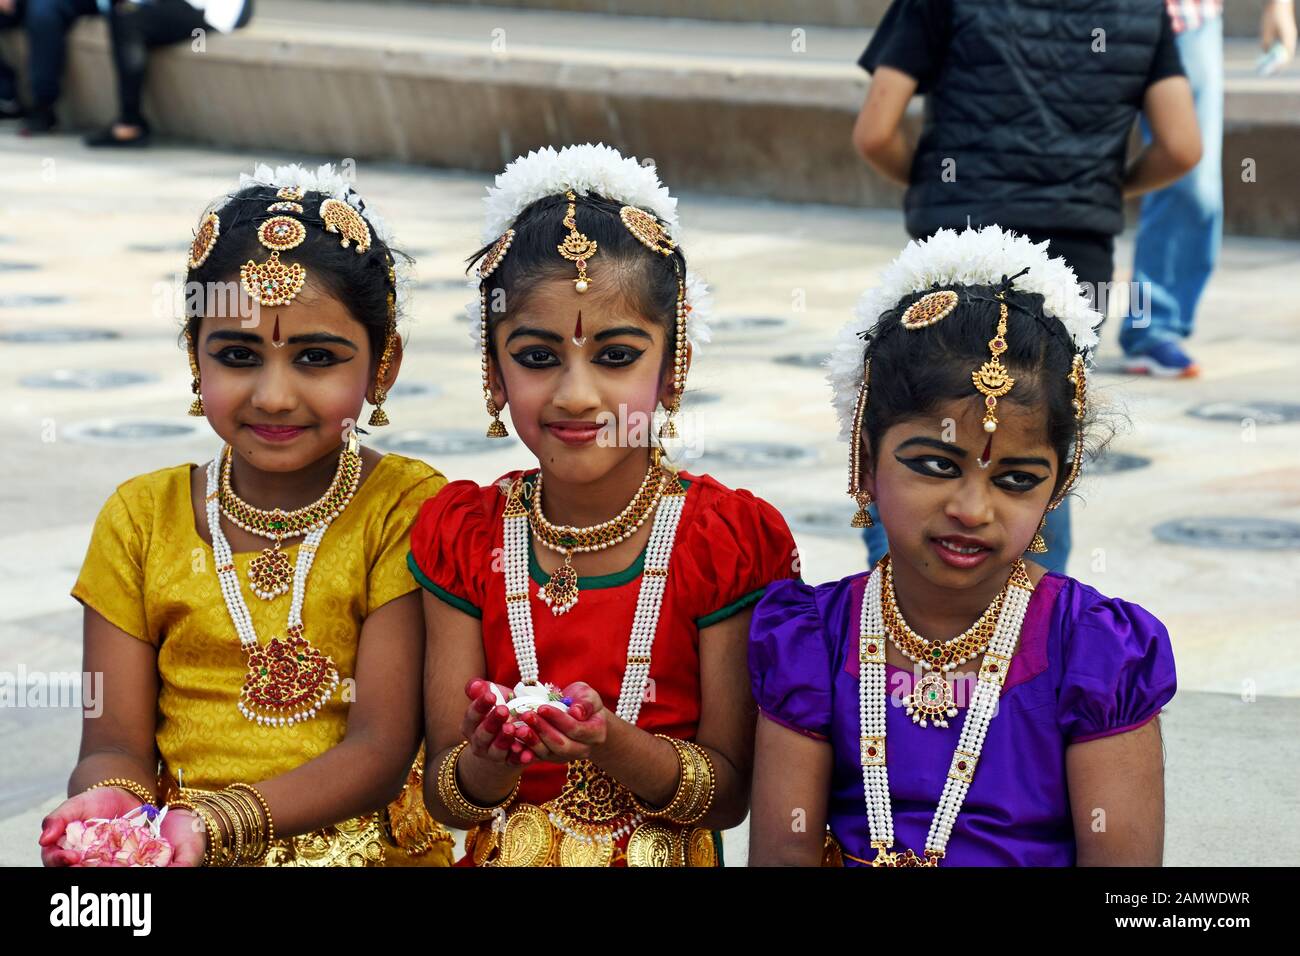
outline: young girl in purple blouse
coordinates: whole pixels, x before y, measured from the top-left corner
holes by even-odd
[[[1163,846],[1163,765],[1158,713],[1176,692],[1172,648],[1166,628],[1146,610],[1022,558],[1042,547],[1038,532],[1078,479],[1091,427],[1086,365],[1101,317],[1089,308],[1069,267],[1026,238],[991,227],[912,242],[861,301],[829,364],[842,436],[850,440],[850,494],[859,505],[855,526],[871,521],[865,507],[874,499],[891,551],[875,568],[816,588],[794,580],[774,583],[756,608],[751,626],[750,665],[759,718],[751,819],[751,865],[1159,865]]]

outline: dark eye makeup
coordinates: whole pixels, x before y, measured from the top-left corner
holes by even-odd
[[[896,461],[922,476],[945,479],[952,479],[960,477],[962,473],[960,467],[949,458],[943,456],[925,455],[908,458],[896,455]],[[1048,478],[1023,471],[1008,471],[996,475],[993,479],[994,484],[1008,492],[1021,493],[1032,490]]]
[[[560,363],[559,358],[552,349],[540,346],[530,346],[511,353],[511,357],[519,364],[526,368],[537,369],[557,367]],[[645,351],[630,346],[614,345],[602,349],[593,361],[598,364],[613,368],[622,368],[633,365]]]

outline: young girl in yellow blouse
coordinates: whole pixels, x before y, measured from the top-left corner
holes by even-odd
[[[397,265],[386,228],[331,166],[260,168],[201,218],[188,260],[185,337],[194,378],[192,414],[205,416],[225,444],[206,466],[184,464],[136,477],[117,488],[98,517],[84,565],[72,593],[85,607],[84,670],[102,673],[106,697],[102,718],[84,720],[80,758],[70,778],[69,799],[44,820],[40,842],[46,865],[66,865],[76,857],[58,844],[70,821],[120,817],[144,804],[169,805],[160,830],[173,847],[172,865],[328,866],[333,865],[448,865],[452,838],[423,808],[420,687],[423,625],[417,586],[405,568],[410,526],[421,503],[441,489],[446,479],[423,462],[360,447],[355,426],[366,399],[374,405],[369,424],[387,424],[382,405],[401,364]]]

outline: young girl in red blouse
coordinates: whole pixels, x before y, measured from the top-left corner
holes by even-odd
[[[427,592],[426,720],[431,759],[424,797],[434,817],[469,830],[463,866],[720,865],[718,831],[739,824],[747,813],[754,717],[745,667],[750,609],[770,582],[796,574],[795,546],[784,520],[768,503],[704,476],[675,472],[649,440],[652,417],[661,404],[669,414],[658,434],[671,439],[694,343],[703,338],[703,285],[693,280],[674,238],[676,204],[653,170],[606,147],[589,145],[537,151],[513,162],[489,190],[485,245],[476,255],[484,391],[493,437],[507,434],[499,413],[508,408],[514,428],[538,463],[487,486],[455,481],[423,507],[412,534],[410,567]]]

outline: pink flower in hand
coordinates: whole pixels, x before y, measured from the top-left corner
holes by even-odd
[[[77,858],[69,865],[87,867],[110,866],[167,866],[171,861],[172,847],[168,841],[155,834],[145,814],[129,818],[125,817],[112,820],[97,819],[70,822],[58,843],[59,847],[77,854]]]

